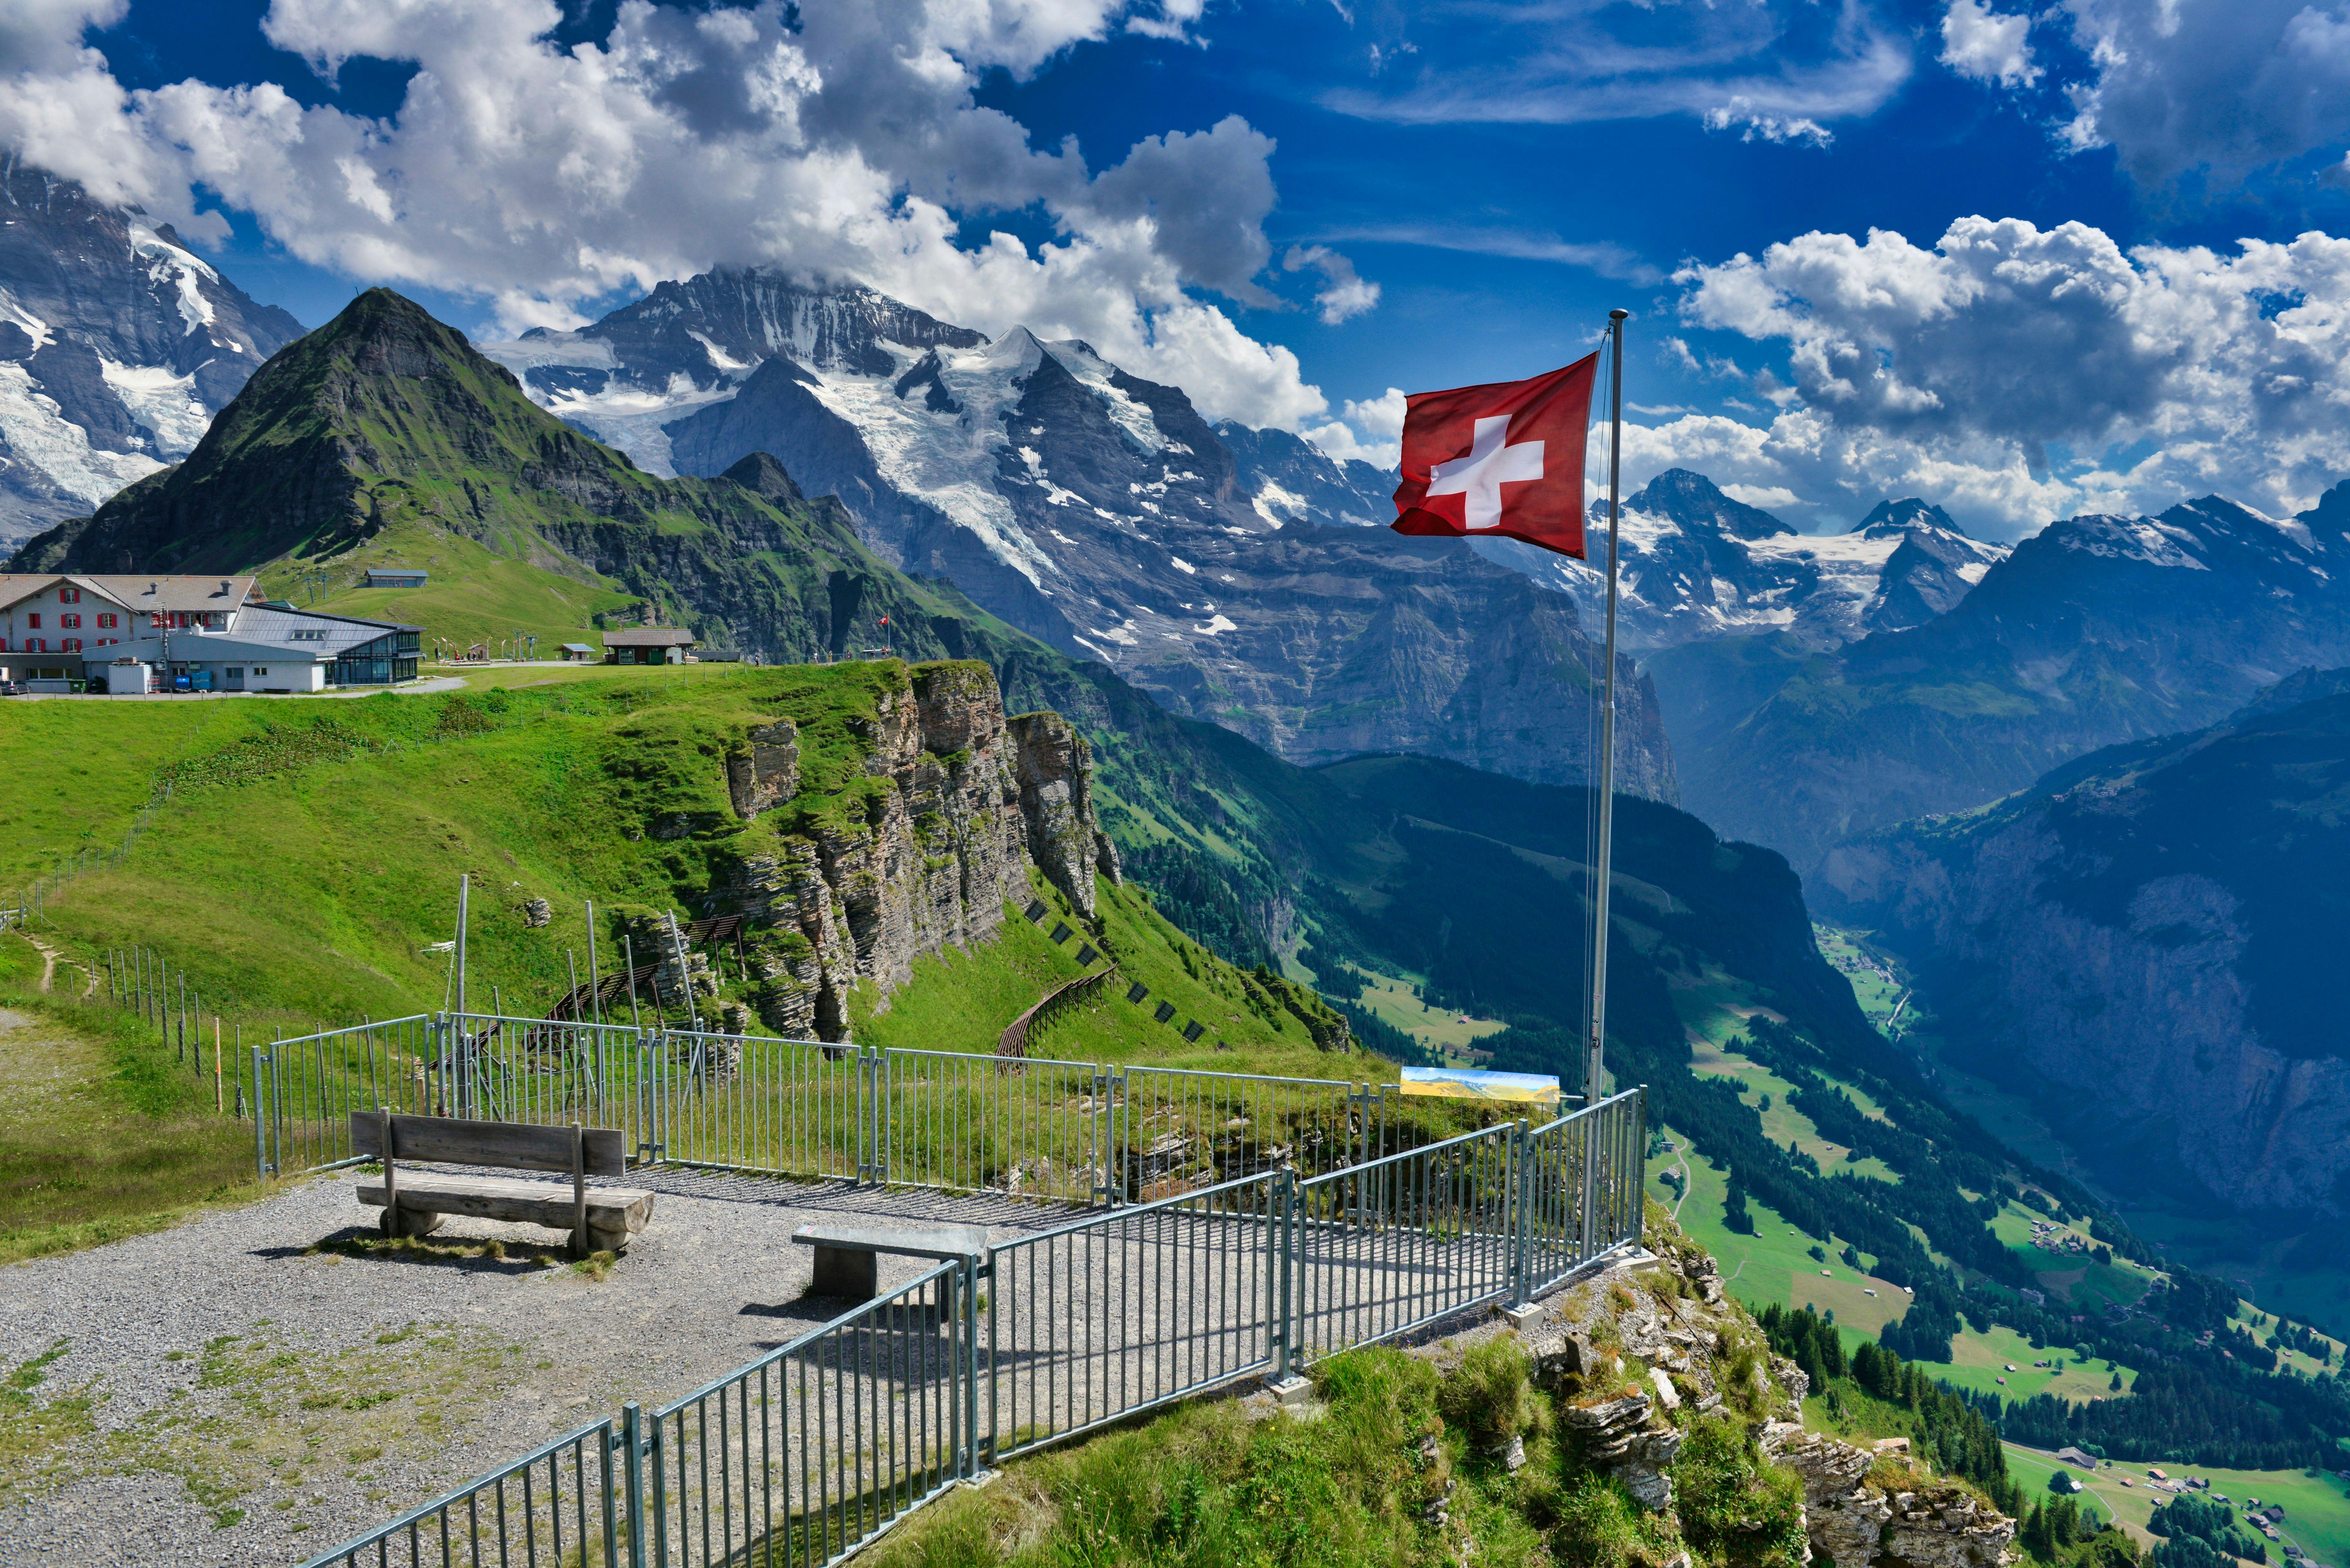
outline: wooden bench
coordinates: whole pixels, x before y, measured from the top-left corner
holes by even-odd
[[[619,1250],[649,1222],[654,1194],[647,1189],[587,1187],[587,1178],[626,1175],[626,1138],[619,1129],[550,1127],[402,1115],[381,1111],[349,1115],[353,1153],[384,1162],[380,1179],[363,1179],[357,1192],[360,1203],[385,1210],[379,1225],[386,1237],[430,1235],[451,1214],[533,1223],[569,1232],[572,1255]],[[400,1160],[568,1173],[570,1187],[504,1178],[400,1170]]]
[[[862,1302],[878,1296],[878,1256],[884,1253],[941,1260],[986,1257],[991,1246],[984,1227],[960,1225],[901,1227],[816,1223],[800,1227],[791,1237],[795,1243],[813,1248],[813,1294]],[[942,1310],[950,1308],[953,1296],[948,1280],[941,1280],[939,1302]]]

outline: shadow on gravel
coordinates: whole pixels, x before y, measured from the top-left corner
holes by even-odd
[[[601,1253],[575,1263],[562,1245],[535,1246],[488,1239],[384,1238],[372,1228],[348,1227],[307,1246],[256,1249],[250,1255],[272,1260],[325,1254],[516,1277],[553,1268],[568,1267],[598,1282],[605,1278],[617,1260],[612,1253]]]

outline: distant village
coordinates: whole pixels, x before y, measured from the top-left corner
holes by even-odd
[[[2093,1243],[2073,1230],[2048,1220],[2033,1220],[2032,1223],[2032,1245],[2044,1251],[2076,1253],[2087,1257],[2095,1250]]]

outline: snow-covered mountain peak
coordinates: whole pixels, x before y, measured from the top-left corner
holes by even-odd
[[[99,205],[79,186],[0,154],[0,545],[27,536],[57,520],[91,511],[124,486],[186,455],[259,364],[301,331],[284,311],[259,306],[140,210]]]
[[[809,496],[837,495],[875,553],[910,571],[950,579],[988,610],[1067,651],[1106,661],[1176,710],[1236,728],[1303,762],[1384,750],[1420,751],[1554,783],[1584,777],[1586,679],[1559,672],[1596,659],[1571,605],[1474,557],[1364,528],[1310,525],[1385,521],[1396,479],[1365,463],[1338,463],[1295,434],[1209,426],[1181,389],[1134,377],[1082,339],[1049,339],[1022,325],[988,338],[859,288],[814,285],[762,273],[722,272],[672,284],[576,333],[536,333],[482,350],[514,369],[537,401],[660,473],[721,475],[752,452],[774,456]],[[1639,719],[1636,788],[1670,794],[1669,766],[1650,711]]]
[[[1854,533],[1891,538],[1920,526],[1964,537],[1969,537],[1943,509],[1917,497],[1882,501],[1853,529]]]
[[[1661,472],[1625,503],[1626,510],[1645,512],[1667,519],[1681,528],[1720,536],[1752,539],[1794,532],[1792,527],[1769,512],[1730,497],[1703,474],[1677,467]],[[1605,521],[1604,502],[1596,503],[1601,522]]]

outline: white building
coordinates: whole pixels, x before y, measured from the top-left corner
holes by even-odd
[[[258,600],[253,576],[0,573],[0,680],[83,681],[112,692],[161,691],[315,691],[333,687],[391,684],[416,679],[421,636],[419,628],[332,615]]]

